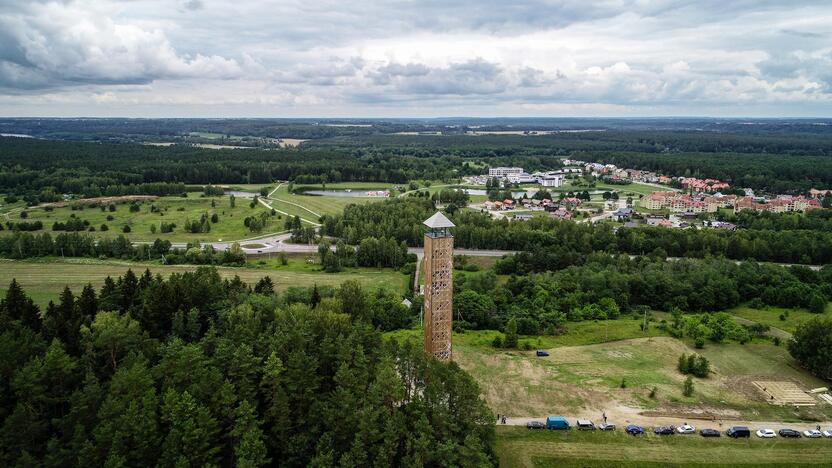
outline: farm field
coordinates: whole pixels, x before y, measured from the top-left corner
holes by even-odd
[[[706,439],[697,435],[683,436],[659,436],[648,434],[636,437],[627,435],[620,429],[614,432],[550,431],[531,431],[521,427],[498,426],[495,450],[502,467],[578,467],[599,466],[619,468],[631,467],[720,467],[827,466],[832,456],[832,445],[827,440],[795,439],[784,439],[764,440],[755,438],[744,440],[736,440],[724,436],[717,439]]]
[[[56,222],[65,223],[72,217],[88,221],[95,229],[95,236],[112,237],[122,233],[123,226],[130,226],[130,231],[127,235],[132,241],[152,241],[158,238],[175,242],[200,242],[243,239],[255,236],[259,233],[251,233],[244,224],[244,218],[268,211],[261,203],[251,209],[249,200],[238,197],[234,208],[230,208],[230,197],[205,197],[191,193],[188,198],[178,197],[160,197],[154,200],[147,200],[140,203],[138,212],[130,212],[130,203],[117,203],[113,212],[90,206],[74,210],[69,206],[54,208],[51,212],[41,208],[27,209],[28,217],[24,220],[19,218],[19,213],[10,215],[13,221],[41,221],[44,226],[43,232],[49,232],[55,235],[61,231],[52,231],[52,225]],[[190,233],[184,231],[185,221],[198,221],[203,214],[210,216],[217,213],[219,222],[211,224],[211,231],[206,233]],[[263,232],[282,231],[285,220],[282,216],[275,216]],[[162,233],[158,227],[163,222],[176,224],[176,228],[171,233]],[[109,229],[101,232],[101,224],[106,224]],[[151,225],[156,225],[156,233],[151,232]],[[158,212],[151,212],[151,206],[158,208]],[[213,200],[216,207],[210,206]],[[9,232],[4,230],[0,235]]]
[[[14,277],[39,306],[44,306],[51,300],[56,300],[64,286],[69,286],[76,294],[89,282],[99,289],[107,276],[119,276],[131,269],[138,274],[148,268],[154,274],[159,273],[166,277],[171,274],[195,270],[199,266],[191,265],[167,265],[121,261],[103,261],[91,259],[71,259],[43,258],[36,261],[19,261],[0,259],[0,296],[4,294],[9,283]],[[288,265],[280,266],[275,261],[262,265],[252,263],[246,267],[216,267],[222,277],[239,276],[245,283],[252,284],[267,275],[273,280],[276,290],[283,290],[290,287],[337,286],[348,280],[357,280],[369,289],[384,288],[403,293],[407,289],[408,275],[389,269],[350,268],[336,274],[322,272],[319,265],[306,263],[307,255],[290,255]]]

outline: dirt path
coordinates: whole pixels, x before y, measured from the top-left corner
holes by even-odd
[[[642,415],[637,409],[622,407],[614,407],[605,411],[609,423],[616,425],[618,430],[622,430],[627,424],[634,424],[642,426],[648,429],[659,426],[679,426],[685,423],[692,425],[697,429],[710,428],[724,431],[733,426],[745,426],[750,428],[752,432],[763,428],[772,429],[776,431],[783,428],[789,428],[802,431],[808,429],[814,429],[819,424],[822,430],[832,430],[832,421],[791,423],[779,421],[747,421],[730,419],[704,418],[698,418],[688,415],[684,419],[671,417]],[[603,413],[579,414],[564,416],[572,425],[579,419],[589,419],[597,425],[603,422]],[[506,425],[519,426],[524,426],[531,421],[538,421],[545,422],[546,416],[538,417],[506,417]]]
[[[770,326],[770,330],[765,334],[772,337],[776,337],[782,340],[787,341],[792,338],[792,334],[784,330]],[[734,315],[730,316],[738,323],[741,325],[751,326],[759,323],[745,318]]]

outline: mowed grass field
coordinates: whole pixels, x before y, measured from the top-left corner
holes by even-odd
[[[627,435],[620,428],[614,432],[600,432],[529,430],[522,427],[498,426],[495,451],[500,461],[500,466],[506,468],[545,467],[683,467],[687,468],[708,467],[748,467],[829,466],[832,459],[832,443],[827,439],[781,439],[732,439],[725,436],[705,439],[697,435],[687,435],[659,436],[648,434],[635,437]]]
[[[65,286],[69,286],[77,295],[88,282],[99,289],[107,276],[116,277],[131,269],[138,275],[148,268],[154,275],[158,273],[166,277],[171,274],[195,270],[198,266],[188,265],[167,265],[85,259],[56,259],[52,258],[35,261],[0,260],[0,295],[4,294],[9,283],[15,278],[38,305],[43,306],[56,299]],[[368,289],[384,288],[402,293],[407,289],[408,276],[391,269],[376,269],[352,268],[337,274],[326,273],[320,270],[320,265],[306,263],[306,256],[291,256],[287,266],[275,266],[277,262],[262,266],[255,263],[249,267],[234,268],[230,267],[216,267],[222,277],[238,276],[245,282],[252,285],[265,276],[270,276],[277,290],[284,290],[289,287],[336,286],[348,280],[357,280]]]
[[[117,203],[115,212],[90,206],[74,210],[67,206],[48,211],[42,208],[28,209],[28,221],[40,220],[44,225],[44,231],[56,234],[60,232],[51,230],[54,222],[66,222],[73,215],[79,219],[88,221],[96,230],[94,234],[103,237],[112,237],[122,233],[124,225],[130,226],[131,232],[126,234],[132,241],[152,241],[159,238],[176,242],[201,242],[244,239],[258,235],[249,231],[244,224],[244,219],[249,216],[253,216],[268,210],[259,203],[252,209],[250,205],[251,199],[236,197],[234,209],[230,205],[230,197],[203,197],[196,193],[190,193],[188,197],[161,197],[154,200],[143,201],[138,212],[130,212],[130,203]],[[204,212],[209,216],[216,213],[219,219],[217,223],[211,224],[211,231],[207,233],[190,233],[184,231],[185,221],[198,221]],[[282,231],[285,220],[284,216],[273,216],[269,225],[262,232]],[[161,233],[159,227],[162,222],[175,223],[176,227],[171,233]],[[12,215],[13,221],[23,221],[17,213]],[[110,230],[102,232],[100,228],[102,224],[106,224]],[[157,229],[155,234],[151,232],[151,225],[155,225]],[[159,212],[151,212],[151,206],[157,207]],[[107,216],[112,216],[113,220],[108,220]],[[3,230],[0,235],[9,233]],[[215,207],[210,206],[213,200]]]

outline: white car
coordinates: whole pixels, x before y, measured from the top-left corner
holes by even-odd
[[[810,429],[812,430],[807,430],[803,431],[803,435],[808,438],[819,438],[823,437],[821,431],[814,429]]]
[[[676,429],[679,434],[694,434],[696,429],[692,426],[688,424],[683,424],[685,425],[680,426]]]
[[[832,438],[832,430],[827,430],[822,432],[822,435],[827,438]]]
[[[774,430],[770,429],[761,429],[757,431],[756,430],[756,435],[760,438],[775,438],[776,434]]]

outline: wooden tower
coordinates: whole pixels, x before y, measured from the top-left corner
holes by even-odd
[[[428,229],[424,238],[424,266],[425,270],[424,307],[424,346],[425,352],[442,361],[448,362],[452,356],[452,328],[453,310],[452,306],[453,290],[453,237],[448,230],[455,225],[439,211],[424,222]]]

